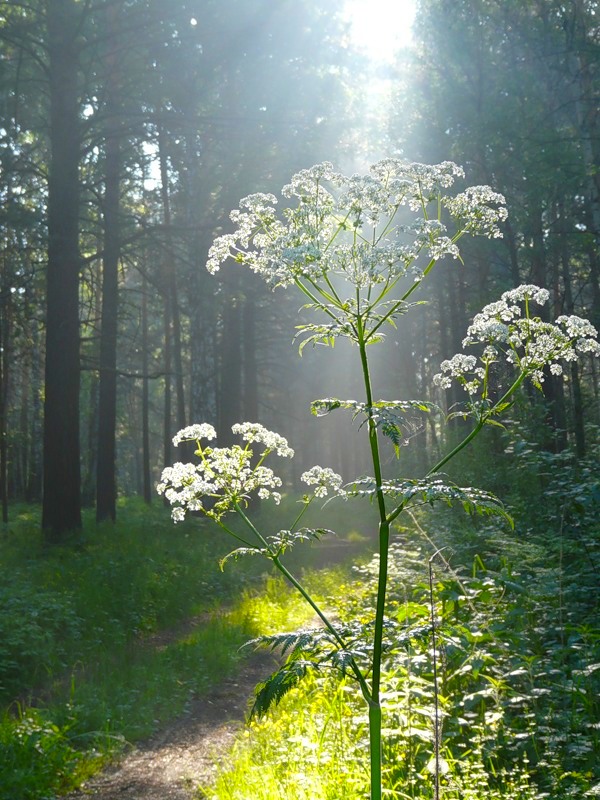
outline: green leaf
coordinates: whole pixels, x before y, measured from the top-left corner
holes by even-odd
[[[311,661],[291,660],[285,664],[265,681],[258,684],[255,690],[255,698],[250,713],[250,718],[259,718],[265,715],[273,705],[277,705],[289,691],[296,687],[311,667],[317,667]]]
[[[370,405],[352,400],[341,400],[337,398],[326,398],[313,401],[310,412],[317,416],[324,416],[338,409],[348,409],[354,411],[353,418],[362,413],[365,417],[365,421],[370,418],[381,431],[384,436],[391,440],[396,456],[399,457],[400,447],[408,444],[410,437],[419,430],[419,426],[414,416],[415,413],[429,413],[438,408],[434,404],[426,401],[390,401],[380,400]]]
[[[313,401],[311,404],[311,413],[318,417],[325,416],[332,411],[342,407],[342,401],[334,398],[325,398],[325,399]]]
[[[241,557],[249,555],[256,555],[265,554],[264,548],[254,548],[240,547],[225,555],[219,562],[219,566],[222,572],[228,561],[232,560],[236,560]]]
[[[299,651],[314,651],[321,641],[327,634],[324,628],[312,629],[266,635],[258,637],[247,642],[247,646],[265,647],[273,651],[277,650],[283,655],[295,653]]]
[[[500,516],[514,528],[513,520],[505,510],[500,500],[492,494],[473,487],[460,487],[440,477],[434,475],[426,478],[414,480],[405,479],[389,480],[384,482],[381,487],[384,494],[400,501],[399,506],[406,507],[410,505],[427,504],[432,505],[437,502],[442,502],[451,507],[458,505],[471,515]],[[351,487],[346,490],[348,495],[374,497],[377,491],[377,487],[374,478],[365,477],[357,480]]]
[[[334,531],[326,528],[309,528],[305,527],[296,531],[282,530],[272,536],[268,537],[268,541],[272,551],[278,555],[282,555],[287,550],[291,548],[296,544],[303,541],[319,540],[326,535],[335,535]]]

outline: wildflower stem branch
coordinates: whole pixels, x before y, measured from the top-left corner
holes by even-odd
[[[347,646],[334,625],[323,611],[315,600],[299,581],[282,562],[280,556],[272,551],[268,542],[258,530],[240,506],[236,504],[235,511],[270,553],[269,557],[276,568],[284,577],[299,593],[315,612],[326,628],[331,634],[341,649],[345,650]],[[363,692],[368,694],[369,690],[364,677],[356,661],[352,658],[350,664],[352,670]]]

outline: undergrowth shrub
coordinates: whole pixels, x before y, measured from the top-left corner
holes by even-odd
[[[42,683],[49,673],[66,668],[69,648],[79,641],[82,635],[83,621],[76,612],[73,596],[65,591],[44,590],[28,583],[25,575],[21,573],[11,573],[0,587],[0,662],[0,696],[11,698],[28,687],[33,687]]]
[[[28,709],[15,715],[5,715],[0,722],[0,800],[35,800],[54,797],[56,793],[63,793],[77,786],[103,760],[96,750],[84,751],[75,748],[68,727],[60,727],[42,710]]]

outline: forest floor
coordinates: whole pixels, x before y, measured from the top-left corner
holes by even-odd
[[[207,694],[193,700],[187,713],[147,740],[139,743],[116,763],[92,778],[79,790],[68,795],[66,800],[181,800],[191,800],[199,797],[198,786],[211,786],[219,764],[226,757],[237,733],[243,728],[254,687],[271,673],[275,664],[273,655],[260,652],[241,664],[238,674],[226,680]]]

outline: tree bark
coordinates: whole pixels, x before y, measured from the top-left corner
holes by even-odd
[[[0,302],[0,493],[3,523],[7,523],[9,519],[8,494],[8,444],[7,417],[8,401],[10,322],[10,289],[5,286],[5,282],[3,278]]]
[[[149,366],[148,349],[148,320],[147,297],[147,283],[144,278],[142,286],[141,324],[142,328],[142,371],[143,375],[142,382],[142,475],[143,495],[145,503],[150,505],[152,501],[152,491],[151,482],[150,459],[149,416],[149,385],[148,370]]]
[[[222,322],[221,357],[218,391],[218,431],[219,441],[222,445],[229,446],[233,441],[231,426],[240,421],[242,384],[241,305],[239,300],[234,293],[229,270],[224,269],[225,281],[225,292],[226,300],[224,304]]]
[[[79,356],[80,333],[79,328],[79,181],[80,131],[78,89],[78,65],[76,4],[71,0],[46,0],[46,20],[48,37],[50,116],[50,158],[47,207],[48,219],[48,248],[46,314],[46,348],[44,426],[44,462],[42,526],[47,544],[60,543],[68,533],[81,528],[79,412],[80,367]]]
[[[174,374],[174,380],[176,400],[176,421],[179,429],[185,428],[185,395],[184,391],[180,312],[179,307],[175,265],[176,257],[173,245],[170,197],[168,181],[168,168],[164,132],[159,126],[159,157],[161,181],[161,195],[166,236],[166,242],[164,264],[164,281],[165,303],[169,307],[168,316],[171,333],[171,355]]]
[[[119,121],[119,68],[117,52],[117,23],[118,9],[116,5],[109,5],[106,10],[107,16],[107,31],[110,42],[107,60],[107,109],[104,213],[104,248],[103,269],[98,422],[98,455],[96,489],[96,521],[116,520],[116,434],[117,388],[116,369],[117,365],[118,291],[118,270],[120,255],[120,219],[121,136]]]

